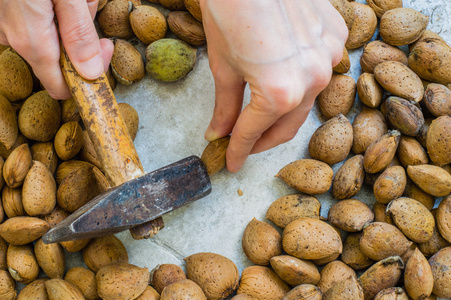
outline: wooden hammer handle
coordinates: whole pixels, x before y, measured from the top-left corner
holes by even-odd
[[[102,164],[107,177],[112,185],[116,186],[145,174],[141,163],[127,128],[119,110],[114,94],[109,84],[106,74],[104,73],[98,79],[90,81],[83,78],[78,74],[71,62],[65,50],[62,47],[60,61],[62,72],[72,95],[78,107],[80,115],[88,132],[94,147]],[[141,225],[145,230],[140,229],[143,232],[151,232],[155,233],[165,225],[160,218]],[[136,236],[136,232],[133,237],[139,239],[145,236]]]

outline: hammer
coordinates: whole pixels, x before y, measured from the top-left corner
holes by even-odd
[[[150,173],[145,174],[139,158],[127,128],[118,108],[116,100],[105,73],[97,79],[92,81],[84,79],[77,73],[64,49],[62,47],[60,62],[62,71],[71,93],[78,107],[81,118],[87,130],[108,179],[113,187],[95,198],[75,212],[43,236],[43,242],[50,243],[79,239],[85,239],[113,234],[130,228],[134,239],[148,238],[156,234],[164,225],[161,215],[208,195],[212,191],[208,169],[199,157],[191,156],[180,161]]]

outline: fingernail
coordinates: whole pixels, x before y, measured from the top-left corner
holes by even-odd
[[[205,139],[210,142],[219,138],[221,138],[220,137],[214,129],[209,125],[206,131],[205,135]]]
[[[92,58],[79,64],[79,71],[81,76],[87,79],[95,79],[99,77],[104,71],[104,66],[102,57],[99,55],[97,55]]]

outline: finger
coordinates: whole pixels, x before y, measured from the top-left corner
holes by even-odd
[[[106,72],[108,70],[109,66],[114,50],[114,46],[113,42],[109,39],[103,38],[104,39],[100,39],[101,53],[103,58],[104,64],[104,71]]]
[[[253,148],[250,153],[251,154],[262,152],[289,141],[294,138],[300,128],[307,118],[311,109],[313,106],[315,97],[310,96],[305,98],[297,108],[283,116],[267,130],[262,134],[261,138],[257,140]]]
[[[54,8],[58,21],[60,33],[63,44],[70,59],[79,74],[84,78],[92,80],[97,78],[104,72],[104,64],[100,49],[100,43],[86,2],[82,1],[76,1],[54,0]]]
[[[96,16],[98,4],[98,0],[87,0],[87,3],[88,7],[91,17],[92,20],[94,20],[95,16]]]
[[[244,108],[237,121],[233,129],[230,142],[226,153],[227,163],[227,167],[230,172],[237,172],[242,166],[249,155],[256,142],[267,129],[271,126],[283,115],[292,110],[295,102],[291,96],[287,96],[287,90],[280,86],[278,89],[268,93],[267,95],[273,95],[277,98],[270,99],[260,94],[253,92],[251,94],[251,102]]]
[[[211,68],[214,76],[215,84],[215,105],[212,118],[205,134],[206,140],[211,141],[227,135],[231,132],[242,109],[243,97],[245,87],[245,83],[231,68],[227,63],[218,64],[222,67],[216,68],[217,63],[211,63]]]

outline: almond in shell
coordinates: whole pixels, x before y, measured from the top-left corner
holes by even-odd
[[[393,159],[396,153],[397,148],[399,143],[400,136],[400,132],[396,130],[391,130],[379,138],[372,143],[366,150],[364,156],[364,167],[366,172],[371,173],[376,173],[381,171],[387,167]]]
[[[111,64],[112,70],[114,76],[121,84],[125,85],[129,85],[133,83],[141,80],[145,75],[145,67],[144,63],[143,58],[140,53],[132,44],[125,40],[117,39],[115,42],[113,55],[111,60]]]
[[[95,274],[91,271],[85,268],[79,267],[74,267],[69,269],[65,275],[64,280],[68,281],[77,287],[82,293],[84,297],[88,300],[95,300],[99,298],[97,291]]]
[[[394,167],[389,167],[379,176],[374,185],[373,190],[374,195],[376,199],[379,203],[386,204],[392,200],[402,196],[406,186],[407,178],[406,172],[402,166],[392,166]]]
[[[417,44],[410,53],[408,60],[408,64],[411,69],[423,79],[442,84],[449,84],[451,81],[451,48],[445,41],[433,38],[427,38]]]
[[[42,163],[34,160],[32,166],[25,179],[22,191],[22,203],[25,211],[28,215],[33,216],[49,214],[54,208],[56,204],[56,184],[53,175],[47,167]]]
[[[18,134],[18,126],[16,114],[12,105],[4,96],[0,95],[0,144],[3,144],[5,148],[9,149],[13,146],[17,138]]]
[[[346,48],[344,48],[343,51],[343,55],[342,59],[339,64],[334,67],[333,70],[334,72],[342,74],[345,73],[349,72],[351,65],[349,57],[349,54]]]
[[[345,45],[347,49],[355,49],[360,47],[364,45],[371,40],[376,30],[377,26],[377,19],[376,15],[372,9],[368,5],[355,2],[351,2],[351,5],[354,9],[355,13],[355,17],[353,25],[349,31],[349,35]]]
[[[292,286],[297,286],[301,284],[317,284],[320,279],[320,274],[317,267],[313,263],[306,260],[302,260],[292,256],[286,255],[279,255],[271,258],[270,262],[273,269],[280,278],[285,282]]]
[[[439,197],[443,196],[447,196],[451,191],[451,175],[445,170],[437,166],[431,165],[419,165],[415,166],[407,166],[407,173],[410,178],[417,185],[424,191],[430,195]]]
[[[387,61],[395,61],[408,65],[408,59],[405,53],[400,49],[398,47],[392,46],[380,40],[376,40],[371,42],[364,46],[362,54],[360,58],[360,64],[364,72],[373,73],[376,66],[382,62]]]
[[[386,12],[380,19],[380,34],[382,39],[389,44],[397,46],[406,45],[414,42],[420,38],[428,25],[429,17],[412,8],[407,8],[399,7]]]
[[[79,122],[81,119],[78,108],[73,98],[69,98],[69,99],[60,101],[61,111],[61,115],[62,123],[71,122]]]
[[[404,283],[407,294],[413,299],[424,299],[432,293],[434,282],[434,280],[431,268],[427,260],[420,250],[416,249],[405,265]]]
[[[22,283],[27,283],[31,282],[37,278],[39,274],[39,268],[33,249],[31,245],[15,245],[9,244],[7,252],[7,263],[9,272],[14,279]]]
[[[310,284],[302,284],[297,286],[287,293],[283,299],[284,300],[321,300],[322,298],[322,294],[318,287],[314,285]]]
[[[239,280],[239,273],[235,264],[229,259],[221,255],[213,253],[196,253],[184,259],[186,263],[186,272],[187,278],[197,283],[202,289],[208,299],[225,299],[230,295],[238,288]]]
[[[329,0],[331,3],[344,19],[347,26],[349,30],[351,29],[354,22],[355,16],[354,8],[353,7],[348,0]]]
[[[22,144],[13,151],[6,160],[3,165],[3,177],[7,185],[12,188],[16,188],[22,185],[27,174],[31,167],[32,163],[32,158],[30,150],[28,144]]]
[[[332,185],[333,171],[329,165],[318,160],[310,159],[300,159],[287,165],[280,170],[276,176],[280,178],[291,187],[301,192],[308,194],[321,194],[327,192]]]
[[[202,14],[200,6],[200,1],[198,0],[184,0],[184,3],[187,10],[192,14],[194,18],[200,22],[202,22]]]
[[[356,84],[353,78],[349,76],[341,74],[333,74],[331,80],[326,88],[319,94],[317,98],[318,104],[319,109],[326,119],[332,118],[339,114],[347,115],[350,111],[354,103],[356,92]]]
[[[267,267],[261,266],[252,266],[245,268],[242,272],[240,284],[237,291],[237,294],[246,294],[256,299],[266,300],[275,299],[281,299],[287,294],[290,289],[287,284],[280,279],[274,271]]]
[[[186,276],[183,270],[178,265],[172,264],[163,264],[158,266],[151,271],[151,284],[157,292],[161,294],[162,290],[167,286],[175,282],[180,281],[186,279]]]
[[[380,104],[382,100],[383,89],[376,80],[373,74],[369,73],[364,73],[357,79],[357,91],[359,98],[363,103],[369,107],[373,108],[377,108]]]
[[[65,255],[62,246],[58,243],[45,244],[40,238],[34,245],[34,250],[35,254],[38,264],[49,278],[63,278],[65,270]]]
[[[396,255],[400,256],[409,249],[412,243],[404,235],[396,226],[381,222],[372,222],[363,229],[363,233],[360,240],[360,248],[363,254],[372,260],[379,261],[388,257]]]
[[[433,162],[437,165],[442,166],[451,163],[451,116],[442,116],[432,121],[432,122],[428,129],[426,142],[429,156]]]
[[[60,279],[50,279],[45,282],[46,291],[49,297],[49,300],[66,299],[81,300],[85,299],[83,295],[79,289],[74,285],[66,280]]]
[[[324,300],[341,299],[345,300],[346,299],[350,299],[363,300],[364,298],[363,288],[356,278],[351,276],[344,280],[334,285],[324,294],[322,299]]]
[[[328,261],[336,259],[342,251],[342,243],[341,238],[337,231],[332,226],[321,220],[310,218],[302,218],[294,221],[287,225],[284,230],[282,240],[283,244],[283,248],[287,254],[294,256],[301,259],[316,260],[327,258],[333,258]],[[319,231],[323,234],[318,234]]]
[[[280,198],[273,202],[268,209],[266,215],[266,219],[271,221],[279,227],[284,228],[291,222],[297,219],[305,217],[312,218],[319,218],[319,216],[321,205],[319,201],[315,197],[307,195],[301,194],[292,194]]]
[[[161,294],[160,300],[169,300],[173,299],[186,300],[194,299],[205,300],[207,299],[204,293],[200,287],[193,280],[185,279],[171,284],[164,289]]]
[[[128,255],[125,247],[121,241],[114,235],[109,236],[101,237],[90,240],[92,241],[82,250],[83,258],[86,264],[92,271],[96,273],[102,267],[112,263],[128,263]]]
[[[53,142],[48,142],[46,143],[37,143],[33,144],[30,148],[32,159],[36,161],[40,161],[42,163],[49,169],[52,174],[54,174],[57,168],[58,161],[58,157],[56,152],[54,146]]]
[[[0,57],[0,94],[6,97],[11,102],[15,102],[27,98],[32,93],[33,85],[33,81],[31,73],[26,63],[15,51],[10,48],[1,52]]]
[[[132,29],[135,34],[143,43],[147,45],[157,40],[165,37],[168,27],[165,16],[156,8],[148,5],[142,5],[138,6],[135,6],[130,14],[130,22]]]
[[[444,116],[446,115],[451,116],[451,92],[449,88],[441,84],[431,83],[427,85],[424,96],[424,103],[427,108],[435,117]]]
[[[16,299],[17,292],[16,291],[15,282],[11,276],[8,272],[4,270],[0,270],[0,298],[6,300],[12,300]],[[20,300],[20,296],[18,299]]]
[[[127,103],[118,103],[118,106],[120,113],[124,120],[125,124],[132,139],[134,141],[136,137],[138,131],[139,125],[139,116],[137,112],[132,106]]]
[[[386,12],[392,9],[397,8],[403,7],[403,3],[402,0],[368,0],[367,3],[375,12],[377,17],[380,18]]]
[[[167,20],[168,25],[171,31],[178,37],[188,43],[194,46],[199,46],[205,43],[206,41],[205,33],[202,24],[193,17],[189,12],[185,11],[172,11],[168,13]]]
[[[99,296],[104,299],[134,299],[143,293],[148,285],[150,277],[150,274],[147,268],[141,268],[131,264],[115,262],[107,265],[99,269],[96,275],[97,288]]]
[[[225,136],[227,137],[220,138],[210,142],[206,147],[201,155],[201,159],[207,169],[207,171],[210,176],[218,172],[226,167],[226,152],[228,145],[230,141],[230,136]]]
[[[419,102],[423,98],[424,92],[424,88],[422,83],[420,77],[405,65],[402,63],[394,61],[388,61],[378,64],[374,69],[374,75],[378,83],[386,90],[394,95],[416,102]]]
[[[386,212],[386,207],[388,206],[379,202],[375,202],[373,205],[373,206],[372,210],[375,216],[374,221],[375,222],[382,222],[394,225],[394,223],[390,214]]]
[[[374,300],[409,300],[409,298],[403,289],[399,287],[393,287],[382,290],[376,294]]]
[[[406,167],[409,165],[414,165],[427,164],[429,160],[426,150],[422,146],[415,138],[406,136],[401,136],[397,151],[398,157],[403,166]]]
[[[352,197],[359,192],[362,186],[364,179],[365,174],[363,164],[363,155],[356,155],[345,161],[345,162],[340,168],[335,175],[332,184],[332,193],[334,197],[339,200],[348,199]]]
[[[39,278],[41,279],[37,279],[30,283],[25,286],[20,292],[17,298],[17,300],[26,300],[30,299],[41,300],[47,300],[49,299],[45,286],[45,282],[49,279],[47,278]]]
[[[451,243],[451,196],[448,196],[442,200],[439,205],[437,209],[437,213],[436,217],[437,225],[439,232],[447,242]]]
[[[245,254],[254,264],[263,265],[268,265],[272,257],[282,254],[282,238],[279,232],[273,227],[265,222],[259,221],[254,218],[245,228],[242,239],[242,246]]]
[[[341,259],[344,263],[350,267],[355,270],[360,270],[368,267],[374,263],[374,262],[365,255],[364,255],[360,249],[360,245],[359,243],[362,233],[350,233],[346,238],[343,245],[343,251],[341,255]]]
[[[447,298],[451,297],[451,247],[447,247],[442,249],[431,257],[429,260],[429,263],[431,267],[434,280],[433,294],[441,298]]]
[[[49,225],[45,221],[35,217],[20,216],[18,217],[14,217],[7,220],[0,225],[0,236],[7,242],[13,245],[24,245],[34,241],[39,238],[49,230]]]
[[[353,137],[352,126],[348,119],[340,113],[336,116],[322,124],[313,134],[309,142],[309,152],[311,157],[331,165],[344,160],[348,155],[351,149],[353,142]]]
[[[83,144],[82,135],[83,130],[82,129],[78,122],[67,122],[62,125],[57,132],[54,139],[54,144],[55,150],[59,158],[63,160],[67,160],[71,159],[76,156],[81,149]]]
[[[97,19],[101,28],[107,37],[127,38],[133,35],[133,32],[130,23],[130,12],[132,8],[131,3],[127,0],[115,0],[108,2],[98,15]]]
[[[342,230],[349,232],[354,232],[361,231],[364,225],[373,221],[374,215],[370,208],[363,202],[359,200],[353,199],[346,199],[348,200],[343,200],[333,205],[330,209],[328,213],[328,221],[333,225]]]
[[[352,151],[356,154],[360,154],[365,152],[368,147],[377,139],[388,132],[388,127],[383,114],[379,110],[370,108],[364,107],[361,112],[356,115],[352,124],[353,128],[353,142]]]
[[[369,300],[373,299],[378,292],[385,289],[390,287],[394,287],[398,282],[401,276],[404,265],[402,259],[398,256],[391,256],[376,263],[363,273],[359,278],[359,280],[362,285],[364,292],[364,299]]]
[[[356,274],[354,270],[342,262],[340,261],[332,261],[325,266],[321,271],[321,279],[317,285],[323,294],[327,293],[329,290],[331,288],[338,283],[350,277],[356,278]]]

